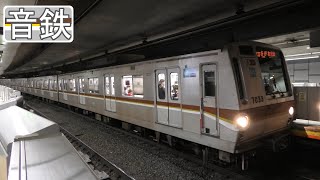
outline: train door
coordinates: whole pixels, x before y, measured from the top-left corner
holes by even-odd
[[[110,74],[111,75],[105,75],[105,106],[107,111],[116,112],[116,101],[115,97],[114,80],[114,75]]]
[[[82,77],[78,77],[78,93],[79,103],[84,105],[86,100],[84,95],[85,91],[85,81],[84,83],[85,79]]]
[[[156,102],[157,118],[157,122],[163,124],[168,125],[169,123],[169,111],[168,106],[167,87],[167,77],[166,75],[167,73],[165,69],[163,70],[156,70],[156,94],[157,98]]]
[[[167,69],[168,83],[167,89],[168,91],[168,96],[169,121],[169,125],[171,126],[178,127],[182,127],[182,114],[180,92],[180,69],[178,68],[173,68],[171,69]]]
[[[166,69],[156,70],[156,96],[157,94],[156,102],[157,118],[157,122],[163,124],[176,127],[182,127],[182,114],[180,92],[180,72],[179,68],[172,68],[170,69]]]
[[[201,66],[201,88],[202,92],[201,105],[201,127],[202,133],[209,135],[217,136],[219,132],[218,131],[218,127],[219,123],[218,114],[219,112],[217,104],[217,98],[216,98],[218,94],[217,89],[217,69],[215,64],[207,64]]]

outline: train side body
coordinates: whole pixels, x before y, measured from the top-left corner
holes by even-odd
[[[66,104],[153,130],[230,153],[240,153],[255,148],[259,140],[268,136],[285,130],[288,126],[289,115],[288,110],[293,104],[293,97],[290,93],[290,89],[285,93],[278,94],[274,97],[266,94],[262,79],[261,71],[258,58],[254,55],[241,56],[238,49],[239,44],[233,44],[223,49],[179,56],[137,63],[53,76],[30,78],[22,81],[28,81],[29,87],[20,89],[23,92]],[[242,129],[235,123],[235,119],[242,114],[247,115],[250,120],[249,128]],[[57,83],[53,89],[50,84],[45,88],[37,82],[46,80]],[[165,88],[165,97],[160,97],[159,88]],[[236,68],[240,68],[241,79],[236,72]],[[239,80],[244,92],[240,93]],[[262,102],[255,101],[255,97],[260,97],[264,100],[258,99]],[[256,76],[251,75],[254,67]],[[137,95],[130,95],[132,90]],[[250,59],[254,64],[247,63]],[[266,46],[259,43],[253,43],[262,46]],[[236,60],[239,64],[235,65]]]

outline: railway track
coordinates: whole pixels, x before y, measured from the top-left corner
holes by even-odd
[[[88,146],[82,141],[64,128],[60,126],[60,130],[74,147],[78,152],[79,154],[94,172],[99,179],[104,180],[134,180],[134,178],[127,174],[120,168],[102,156],[97,152]],[[26,103],[25,104],[25,108],[29,110],[31,109],[37,114],[45,118],[51,120],[45,114],[37,110],[36,108],[32,107]]]
[[[147,138],[140,136],[133,131],[127,131],[96,120],[88,116],[83,115],[59,106],[44,102],[41,102],[51,106],[53,106],[62,110],[66,110],[70,113],[83,116],[87,120],[89,120],[94,123],[101,127],[106,128],[106,131],[113,130],[117,136],[121,136],[129,140],[136,141],[138,145],[143,145],[154,151],[164,155],[170,154],[176,157],[176,161],[171,162],[178,166],[180,159],[184,159],[193,163],[196,170],[197,166],[199,167],[203,167],[203,163],[202,159],[195,155],[177,150],[169,147],[168,145],[156,142]],[[232,168],[224,167],[219,166],[211,162],[207,163],[203,171],[195,171],[193,172],[205,179],[228,179],[232,180],[235,179],[243,180],[254,179],[247,175],[241,174],[241,172],[236,170]],[[73,145],[74,145],[76,149],[82,149],[81,147],[84,143],[76,137],[62,127],[61,126],[62,131]],[[83,150],[80,152],[85,152],[85,154],[90,154],[93,158],[97,153],[93,153],[94,150],[88,147],[89,150]],[[27,106],[35,110],[35,112],[44,117],[50,119],[40,112],[26,103]],[[102,170],[109,173],[108,168]],[[97,163],[97,167],[101,167],[100,163]]]

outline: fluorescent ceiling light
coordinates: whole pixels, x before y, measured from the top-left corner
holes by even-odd
[[[290,41],[277,43],[271,45],[277,46],[278,45],[289,44],[293,44],[299,42],[303,42],[311,40],[309,39],[300,39],[302,40],[297,40],[293,42]]]
[[[285,59],[288,61],[293,60],[308,59],[312,59],[319,58],[319,56],[307,56],[305,57],[299,57],[293,58],[289,58]]]
[[[311,53],[304,53],[300,54],[296,54],[284,56],[287,57],[293,57],[298,56],[311,55]]]
[[[287,55],[284,57],[291,57],[302,56],[309,55],[320,54],[320,51],[316,51],[318,52],[305,53],[297,54]]]

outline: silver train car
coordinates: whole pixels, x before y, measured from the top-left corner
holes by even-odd
[[[144,128],[153,130],[169,136],[182,139],[217,150],[219,159],[223,161],[232,162],[237,155],[244,155],[267,141],[272,140],[272,148],[281,147],[286,144],[287,130],[293,119],[294,107],[294,99],[285,61],[281,49],[269,45],[255,42],[229,44],[221,49],[154,60],[66,74],[51,76],[22,79],[1,80],[1,83],[8,83],[13,87],[26,93],[63,103],[109,117]]]

